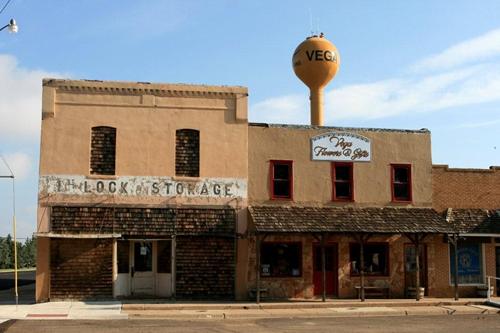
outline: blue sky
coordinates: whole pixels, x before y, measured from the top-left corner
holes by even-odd
[[[17,212],[20,237],[29,236],[35,230],[40,117],[41,111],[41,81],[42,77],[227,85],[240,85],[249,87],[250,121],[308,124],[308,90],[294,75],[291,66],[291,56],[295,48],[312,31],[321,31],[340,49],[341,69],[325,91],[325,125],[419,129],[425,127],[432,131],[433,163],[461,167],[485,168],[500,164],[500,22],[500,1],[443,0],[439,1],[256,1],[201,1],[113,0],[58,1],[13,0],[0,17],[0,24],[6,24],[12,16],[18,21],[20,32],[14,36],[5,30],[0,33],[0,151],[12,166],[17,177]],[[0,236],[11,232],[11,183],[0,179]],[[0,166],[0,173],[7,172]]]

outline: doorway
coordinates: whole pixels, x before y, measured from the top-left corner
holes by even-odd
[[[409,297],[408,292],[409,288],[416,288],[416,247],[412,244],[405,244],[404,254],[405,268],[405,289],[406,297]],[[421,244],[420,247],[419,261],[420,271],[420,286],[425,288],[425,293],[424,295],[428,296],[428,284],[427,273],[428,269],[427,262],[427,247],[425,244]]]
[[[132,262],[131,271],[131,291],[132,295],[151,296],[155,294],[154,286],[155,284],[153,261],[154,254],[153,253],[153,241],[134,241],[131,249],[132,253],[131,262]]]
[[[338,296],[338,253],[337,244],[325,244],[325,271],[326,279],[325,284],[326,294],[330,296]],[[313,273],[314,295],[322,295],[323,290],[322,287],[322,261],[321,248],[320,244],[313,244]]]

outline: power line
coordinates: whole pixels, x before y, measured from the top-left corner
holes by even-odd
[[[0,15],[2,13],[12,0],[8,0],[4,6],[3,6],[1,10],[0,8]]]

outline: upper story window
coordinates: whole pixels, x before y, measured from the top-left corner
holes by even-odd
[[[332,186],[333,190],[332,199],[334,201],[353,201],[354,197],[353,186],[353,163],[332,162]]]
[[[273,199],[293,199],[293,174],[292,161],[271,161],[270,168],[271,197]]]
[[[391,164],[391,181],[392,197],[392,201],[397,202],[408,202],[412,201],[412,195],[411,172],[411,165],[407,164]]]
[[[176,131],[176,160],[175,167],[177,176],[199,177],[199,131],[191,129],[180,129]]]
[[[92,127],[91,132],[91,146],[90,169],[90,174],[103,175],[115,175],[116,141],[116,128],[104,126],[99,126],[97,127]]]

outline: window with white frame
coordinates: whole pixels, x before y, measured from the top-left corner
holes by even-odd
[[[484,284],[484,274],[483,261],[482,244],[478,243],[461,243],[459,242],[457,247],[458,269],[458,284]],[[454,247],[450,245],[450,278],[451,284],[455,284],[455,254]]]

